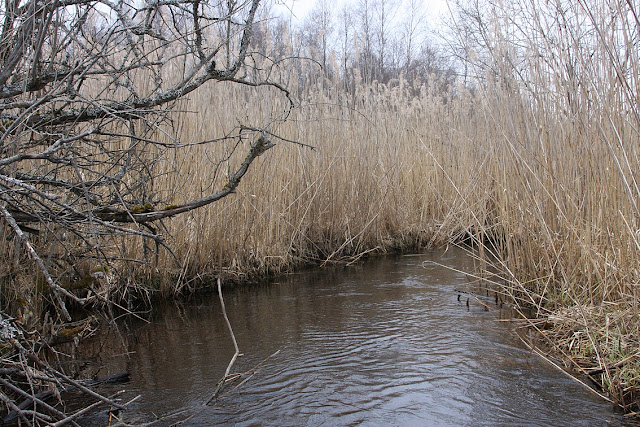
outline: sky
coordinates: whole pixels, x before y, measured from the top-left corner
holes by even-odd
[[[302,22],[307,13],[311,10],[316,0],[276,0],[277,8],[281,10],[283,14],[288,14],[290,9],[294,14],[293,23]],[[423,0],[423,3],[430,20],[438,20],[440,14],[445,14],[448,12],[446,0]],[[354,3],[358,0],[335,0],[337,10],[345,3]]]

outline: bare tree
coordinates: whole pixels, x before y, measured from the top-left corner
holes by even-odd
[[[352,77],[352,68],[350,67],[349,60],[352,54],[354,15],[352,8],[346,4],[342,6],[342,7],[339,13],[338,22],[340,34],[339,33],[340,43],[342,76],[344,88],[348,90],[350,86],[350,80]]]
[[[311,57],[319,61],[323,68],[325,75],[328,75],[330,71],[328,66],[328,62],[330,50],[330,42],[334,28],[333,21],[333,15],[330,2],[327,0],[318,0],[304,22],[302,31],[303,33],[302,41],[307,48],[313,50]]]
[[[375,56],[373,52],[374,41],[372,0],[359,0],[357,8],[357,18],[359,29],[357,36],[360,44],[358,58],[358,65],[361,70],[364,81],[369,82],[373,80],[374,69],[375,65]]]
[[[402,29],[402,35],[404,39],[404,48],[405,52],[404,67],[404,72],[409,77],[412,62],[414,61],[416,46],[423,33],[426,26],[426,15],[424,11],[423,5],[421,0],[410,0],[405,5],[406,17],[401,25]]]
[[[78,296],[58,284],[52,270],[60,270],[78,260],[75,256],[92,257],[108,265],[111,256],[103,247],[103,240],[115,235],[137,236],[154,244],[157,250],[165,244],[156,222],[207,205],[233,193],[252,162],[273,145],[268,132],[253,127],[239,126],[232,134],[215,136],[206,141],[181,141],[171,123],[170,112],[177,101],[212,81],[254,86],[274,86],[288,97],[285,87],[266,78],[270,71],[256,66],[249,47],[260,0],[210,2],[199,0],[156,0],[132,3],[119,0],[30,0],[5,2],[0,8],[2,23],[0,38],[0,215],[10,231],[28,252],[46,281],[61,318],[70,319],[65,302],[87,303],[90,299]],[[155,192],[156,163],[170,152],[195,144],[209,144],[222,140],[236,140],[236,147],[243,147],[243,141],[250,140],[244,160],[229,174],[226,185],[202,197],[172,206]],[[53,242],[59,249],[43,258],[39,249]]]
[[[49,384],[49,388],[61,390],[72,387],[116,409],[124,406],[99,395],[46,362],[41,354],[57,339],[53,328],[72,319],[68,306],[110,301],[110,295],[88,287],[78,290],[61,282],[83,261],[100,265],[102,274],[118,260],[122,264],[148,262],[163,247],[172,253],[162,234],[163,220],[205,206],[233,193],[255,159],[273,146],[273,134],[257,125],[239,125],[225,135],[211,135],[207,140],[181,141],[177,124],[177,102],[198,90],[216,91],[214,83],[271,87],[291,101],[285,86],[270,80],[276,63],[249,49],[261,0],[151,0],[131,2],[120,0],[8,0],[0,5],[0,218],[0,236],[5,243],[3,255],[19,252],[18,261],[29,255],[36,268],[32,277],[37,284],[25,287],[26,297],[54,309],[46,312],[44,324],[26,334],[21,323],[7,314],[10,289],[14,289],[13,301],[24,300],[13,277],[3,277],[0,314],[0,339],[11,344],[12,352],[5,345],[0,363],[0,399],[10,412],[1,422],[19,422],[25,425],[59,425],[70,423],[85,410],[69,416],[47,403],[35,384]],[[212,160],[210,193],[175,204],[155,184],[163,176],[177,173],[169,160],[188,147],[227,142],[226,158]],[[133,239],[144,244],[151,256],[124,260],[114,249],[116,241],[125,247]],[[86,330],[84,325],[66,327],[66,331]],[[235,161],[222,167],[233,153]]]
[[[377,63],[375,69],[375,77],[385,83],[389,77],[386,72],[389,52],[389,45],[392,44],[391,36],[394,32],[392,27],[395,13],[397,9],[397,3],[393,0],[378,0],[374,3],[376,22],[375,33],[377,52]]]

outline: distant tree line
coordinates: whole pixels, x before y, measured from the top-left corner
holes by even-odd
[[[452,55],[436,42],[433,23],[429,21],[425,2],[421,0],[356,0],[337,7],[331,0],[317,0],[308,14],[296,23],[288,16],[264,19],[255,31],[253,48],[263,56],[276,61],[288,58],[305,58],[309,61],[292,61],[286,68],[295,70],[298,88],[302,89],[321,78],[340,84],[349,91],[358,83],[368,84],[375,82],[386,84],[401,77],[415,87],[419,87],[429,82],[436,82],[443,87],[452,83],[457,75]]]

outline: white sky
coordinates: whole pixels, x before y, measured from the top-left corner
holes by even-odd
[[[293,13],[294,17],[292,20],[293,24],[302,22],[309,11],[313,6],[316,0],[275,0],[276,6],[276,10],[282,10],[282,14],[288,14],[290,9]],[[429,26],[433,28],[438,26],[437,23],[441,14],[446,14],[448,11],[446,0],[423,0],[424,7],[429,19],[433,23]],[[358,0],[335,0],[336,12],[345,3],[356,3]]]

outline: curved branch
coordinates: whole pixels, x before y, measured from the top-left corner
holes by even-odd
[[[243,82],[234,78],[245,62],[252,33],[255,16],[260,0],[253,0],[245,22],[237,59],[231,66],[225,69],[216,69],[215,52],[204,58],[192,73],[171,88],[151,96],[124,101],[115,101],[80,109],[60,110],[50,113],[34,115],[25,121],[28,127],[57,126],[82,123],[109,117],[118,117],[124,119],[139,119],[145,114],[160,106],[165,105],[184,97],[197,89],[210,80]],[[8,97],[16,91],[5,86],[6,80],[2,81],[2,70],[0,70],[0,97]],[[290,93],[282,86],[275,83],[271,85],[283,91],[290,100]],[[32,82],[33,87],[42,88],[42,82]],[[117,7],[107,1],[102,1],[113,9]],[[63,74],[63,77],[74,76],[74,73]],[[204,72],[197,74],[204,68]],[[5,119],[12,119],[8,115]]]
[[[136,213],[126,210],[97,211],[92,214],[105,221],[125,223],[140,223],[151,222],[171,217],[205,206],[223,198],[228,195],[234,192],[243,177],[247,172],[252,162],[266,151],[276,145],[262,134],[253,144],[245,159],[236,172],[230,175],[228,183],[220,190],[206,197],[202,198],[165,210]]]

